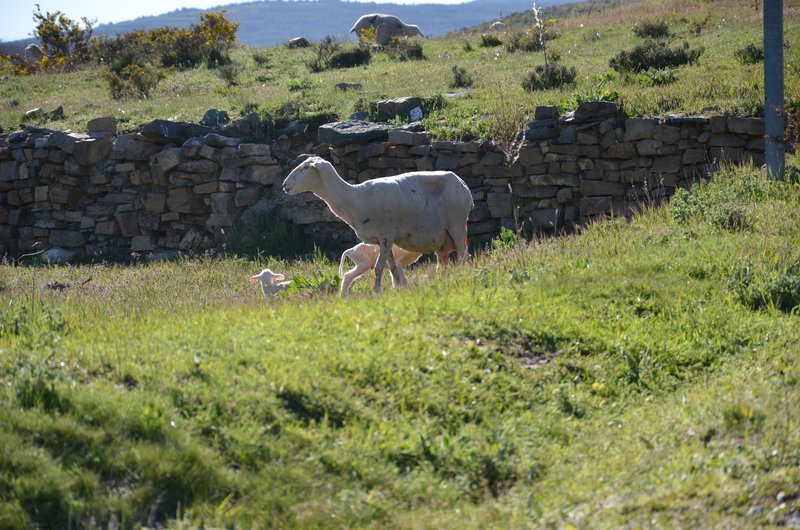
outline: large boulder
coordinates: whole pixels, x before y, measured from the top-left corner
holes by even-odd
[[[141,135],[151,141],[167,144],[169,143],[182,144],[191,137],[202,136],[212,132],[210,128],[200,125],[187,122],[176,122],[158,119],[146,124],[141,131]]]

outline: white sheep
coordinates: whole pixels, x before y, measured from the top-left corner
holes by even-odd
[[[266,296],[274,295],[281,291],[284,291],[292,282],[292,280],[286,281],[284,275],[280,273],[273,273],[270,269],[266,268],[261,271],[258,275],[254,275],[250,277],[250,282],[260,282],[263,294]]]
[[[445,263],[454,248],[459,262],[467,256],[467,219],[473,206],[472,194],[462,179],[451,171],[420,171],[369,180],[360,184],[352,185],[342,180],[331,163],[312,155],[291,171],[283,183],[283,190],[290,195],[310,191],[325,202],[333,213],[351,227],[362,242],[380,245],[379,256],[375,266],[374,292],[379,292],[382,272],[388,261],[394,285],[405,285],[405,279],[396,262],[391,249],[394,244],[406,250],[419,253],[436,252],[438,263]]]
[[[356,32],[357,37],[360,37],[363,30],[374,27],[376,30],[376,35],[375,39],[378,44],[386,46],[390,44],[393,37],[406,36],[423,35],[418,26],[405,23],[396,16],[386,14],[374,13],[361,16],[356,22],[349,32]]]
[[[374,269],[379,256],[380,249],[378,245],[362,243],[344,251],[341,257],[339,271],[339,275],[342,280],[340,295],[344,295],[348,294],[351,284],[359,277],[369,271]],[[395,261],[402,275],[402,269],[417,261],[422,254],[406,250],[394,245],[392,251]],[[354,268],[344,273],[344,267],[348,258],[355,264]]]
[[[504,31],[505,29],[505,23],[500,20],[497,20],[490,25],[490,30],[498,32]]]

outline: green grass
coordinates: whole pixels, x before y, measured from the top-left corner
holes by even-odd
[[[198,120],[212,106],[236,116],[254,109],[277,118],[286,104],[291,103],[301,119],[331,113],[343,119],[381,99],[409,96],[435,98],[452,91],[454,66],[460,67],[474,82],[464,98],[449,100],[424,120],[427,128],[438,138],[497,137],[505,134],[485,123],[484,116],[506,112],[519,108],[531,116],[536,105],[555,104],[567,109],[575,106],[576,96],[592,94],[599,81],[608,78],[603,90],[617,93],[624,109],[631,115],[661,115],[671,112],[698,113],[714,111],[755,115],[763,106],[762,64],[741,65],[735,56],[736,51],[752,43],[762,43],[761,13],[752,9],[753,2],[742,0],[715,2],[688,0],[676,4],[644,0],[593,13],[591,17],[580,15],[559,19],[550,27],[560,35],[548,43],[548,51],[559,54],[561,63],[578,71],[575,84],[558,89],[526,92],[521,85],[527,73],[543,63],[542,52],[506,52],[504,47],[481,48],[479,33],[463,33],[422,41],[424,60],[397,61],[384,52],[374,52],[369,66],[312,73],[306,64],[312,60],[314,49],[289,49],[284,46],[256,49],[241,47],[231,52],[238,73],[235,87],[207,67],[184,71],[169,71],[148,99],[113,100],[98,66],[67,74],[12,77],[0,84],[0,126],[9,131],[18,126],[25,111],[39,106],[47,112],[63,104],[66,120],[46,124],[51,127],[84,131],[88,120],[105,114],[118,117],[122,131],[133,130],[153,119]],[[644,41],[633,34],[637,21],[667,21],[674,47],[687,41],[692,49],[705,49],[696,65],[679,67],[672,83],[650,87],[634,74],[615,74],[608,65],[611,57]],[[785,51],[786,102],[795,105],[800,101],[800,20],[789,4],[784,22],[787,47]],[[523,31],[531,27],[530,14],[526,14],[511,31]],[[340,83],[360,83],[363,88],[344,92],[333,88]],[[698,35],[693,32],[698,20],[704,24]],[[500,96],[508,103],[497,104]]]
[[[371,296],[365,278],[355,284],[352,298],[312,292],[266,299],[246,277],[266,266],[291,276],[329,275],[339,266],[318,254],[310,262],[198,258],[166,263],[56,267],[5,264],[0,269],[0,526],[11,528],[166,524],[170,527],[383,528],[606,528],[637,527],[714,528],[779,526],[800,513],[799,342],[800,189],[797,184],[769,182],[758,169],[724,170],[716,180],[629,220],[616,219],[591,225],[574,236],[516,244],[510,236],[464,265],[437,271],[424,262],[409,270],[410,289]],[[737,223],[724,222],[734,210]]]

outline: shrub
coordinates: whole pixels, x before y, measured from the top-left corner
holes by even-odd
[[[746,46],[735,51],[734,54],[735,58],[743,65],[751,65],[760,63],[764,61],[764,52],[763,48],[751,43]]]
[[[575,80],[577,73],[575,67],[569,67],[559,64],[548,64],[546,65],[537,65],[534,70],[528,72],[522,83],[523,88],[529,91],[557,88],[568,84],[572,84]]]
[[[145,65],[132,64],[123,68],[119,73],[111,69],[107,70],[104,76],[107,80],[112,98],[117,99],[128,97],[132,97],[147,98],[160,81],[164,76],[163,71],[157,67]]]
[[[642,38],[651,38],[656,39],[669,37],[670,34],[668,25],[666,21],[645,21],[640,24],[637,24],[633,29],[634,34]]]
[[[420,42],[416,40],[400,39],[395,38],[387,51],[390,58],[397,61],[418,60],[424,60],[423,48]]]
[[[306,64],[312,72],[320,72],[328,68],[332,56],[339,51],[341,47],[337,40],[331,36],[326,36],[317,43],[314,48],[315,55],[312,59],[306,62]]]
[[[342,68],[348,68],[365,65],[368,65],[371,59],[371,53],[368,47],[362,46],[358,46],[352,49],[336,51],[331,57],[328,62],[328,67],[333,69]]]
[[[221,65],[217,68],[217,72],[220,78],[225,82],[229,88],[238,84],[238,77],[244,68],[240,65],[235,63],[229,63],[227,64]]]
[[[453,79],[450,84],[450,88],[464,88],[472,86],[473,81],[471,77],[465,69],[456,65],[455,64],[452,68]]]
[[[648,41],[635,47],[629,51],[621,51],[609,61],[610,67],[619,72],[624,72],[628,71],[639,72],[652,68],[657,70],[695,63],[703,52],[703,48],[693,50],[689,49],[688,43],[684,43],[683,47],[671,48],[665,43],[660,41]]]
[[[36,25],[34,33],[41,41],[41,47],[50,60],[58,62],[68,67],[72,67],[89,61],[91,57],[90,46],[93,22],[85,17],[81,19],[83,26],[69,18],[60,11],[42,13],[40,7],[36,4],[37,9],[33,16]]]
[[[537,52],[543,50],[546,42],[556,39],[558,35],[555,31],[549,30],[540,31],[536,30],[530,31],[522,31],[511,33],[507,36],[507,41],[504,48],[511,54],[518,51],[527,52]]]
[[[482,34],[481,37],[480,47],[495,47],[500,46],[503,44],[500,38],[493,34]]]

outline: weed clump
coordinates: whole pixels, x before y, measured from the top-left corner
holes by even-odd
[[[670,33],[668,25],[666,21],[647,21],[636,25],[633,30],[635,35],[641,38],[650,38],[655,39],[666,38],[670,36]]]
[[[471,77],[465,68],[454,65],[451,70],[452,72],[453,78],[449,86],[452,88],[466,88],[472,86],[473,82]]]
[[[703,47],[691,51],[687,42],[681,47],[671,48],[664,42],[650,40],[627,51],[623,50],[609,60],[609,66],[617,72],[640,72],[650,69],[660,70],[695,63],[704,51]]]
[[[575,67],[569,67],[556,63],[550,63],[546,65],[538,65],[532,70],[528,72],[522,82],[522,87],[529,91],[557,88],[574,83],[577,73]]]
[[[501,39],[495,35],[491,34],[481,34],[479,46],[489,48],[493,47],[502,46],[503,44]]]
[[[371,59],[371,52],[367,47],[359,46],[352,49],[338,51],[331,56],[328,66],[334,69],[345,68],[349,68],[368,65]]]
[[[405,39],[401,40],[395,38],[387,50],[388,56],[393,60],[399,61],[401,62],[411,60],[425,60],[422,44],[415,40],[409,40]]]
[[[746,46],[735,51],[734,54],[735,58],[743,65],[751,65],[761,63],[764,61],[764,52],[763,48],[751,43]]]
[[[541,51],[544,47],[544,43],[537,33],[531,32],[514,32],[508,36],[505,48],[507,52],[512,53],[519,51],[526,52],[536,52]],[[555,37],[545,34],[545,40],[549,40]]]

